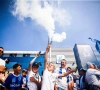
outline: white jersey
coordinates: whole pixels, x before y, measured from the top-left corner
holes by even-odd
[[[54,84],[57,78],[58,78],[58,74],[49,72],[47,69],[45,70],[44,70],[43,74],[43,78],[42,83],[41,90],[54,90]]]
[[[4,60],[0,58],[0,66],[3,65],[5,66],[5,60]]]
[[[64,89],[66,89],[68,84],[67,81],[67,76],[61,78],[58,78],[56,81],[56,87],[60,87]],[[66,68],[61,68],[61,67],[59,68],[57,68],[55,69],[55,73],[59,74],[63,74],[63,73],[67,72]],[[60,72],[60,68],[62,69],[61,70]]]
[[[67,83],[71,83],[73,81],[73,77],[70,73],[67,78],[67,80],[68,78]]]
[[[35,74],[32,70],[30,71],[28,71],[28,81],[27,85],[29,89],[30,90],[38,90],[36,83],[30,81],[30,77],[34,77],[36,80],[40,82],[41,80],[41,78],[39,74]]]

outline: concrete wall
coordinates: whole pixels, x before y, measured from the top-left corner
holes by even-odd
[[[67,67],[76,67],[76,61],[74,55],[73,48],[68,47],[67,49],[67,47],[65,48],[62,47],[62,48],[57,47],[59,48],[55,47],[51,47],[51,62],[53,62],[56,66],[57,67],[61,66],[59,65],[61,64],[57,64],[57,59],[56,55],[64,55],[67,62]],[[72,66],[72,65],[74,62],[75,64]]]
[[[51,62],[53,62],[55,64],[56,67],[60,67],[60,63],[57,63],[57,58],[56,58],[56,55],[64,55],[67,62],[67,67],[72,67],[72,68],[75,68],[77,65],[76,65],[76,60],[75,60],[74,52],[73,52],[73,47],[51,47]],[[95,54],[98,61],[99,61],[100,64],[100,54],[98,53],[95,48],[93,48],[94,53]],[[30,54],[30,56],[29,57],[34,57],[35,56],[35,53],[32,53],[32,52],[30,53],[30,52],[28,54]],[[9,57],[9,56],[11,53],[8,52],[8,53],[5,53],[4,57]],[[21,55],[22,58],[22,53],[21,54],[17,53],[16,57],[18,56],[19,57]],[[50,60],[50,55],[48,55],[48,58]],[[27,52],[25,54],[27,54]],[[74,63],[74,65],[72,65]],[[12,70],[10,70],[12,72]],[[44,50],[43,53],[44,53]],[[42,62],[42,63],[44,63]],[[5,52],[6,52],[6,51]],[[38,51],[37,52],[38,52]],[[16,53],[16,52],[15,52]],[[10,56],[11,57],[11,56]],[[43,61],[43,60],[42,60]]]

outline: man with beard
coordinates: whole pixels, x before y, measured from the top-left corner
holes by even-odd
[[[68,88],[67,77],[61,77],[63,78],[58,78],[56,82],[56,86],[58,90],[66,90]],[[55,69],[55,73],[59,74],[63,74],[63,73],[67,72],[66,64],[67,64],[66,60],[64,59],[62,59],[61,62],[61,67]]]

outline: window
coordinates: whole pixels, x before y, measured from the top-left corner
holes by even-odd
[[[10,54],[9,58],[10,57],[16,57],[18,55],[16,54]]]
[[[55,62],[60,63],[61,63],[61,60],[64,59],[65,59],[65,55],[56,55],[56,59],[57,61]]]
[[[23,54],[23,57],[30,57],[30,54]]]

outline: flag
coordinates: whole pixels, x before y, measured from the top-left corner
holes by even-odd
[[[96,40],[96,42],[95,46],[96,50],[100,53],[100,41],[98,40]]]

